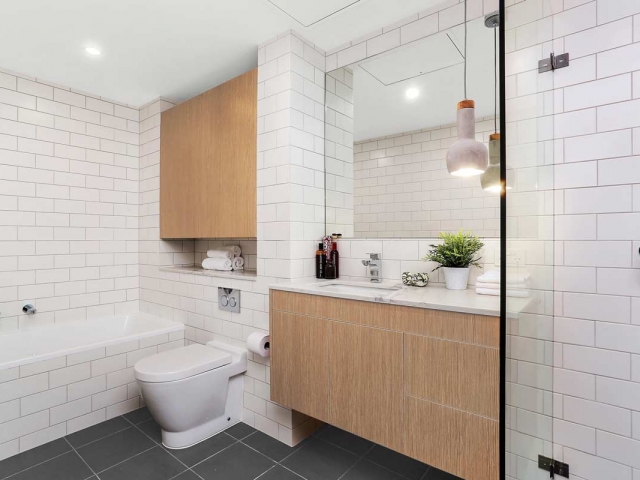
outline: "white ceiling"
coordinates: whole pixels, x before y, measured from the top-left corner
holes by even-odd
[[[256,46],[288,29],[294,29],[322,48],[328,50],[416,12],[437,5],[440,0],[352,0],[0,0],[0,68],[18,72],[136,106],[144,104],[160,96],[182,101],[223,82],[255,66],[257,61]],[[85,46],[95,46],[104,52],[100,57],[89,57],[84,51]]]
[[[462,26],[450,30],[403,48],[394,49],[387,55],[367,60],[353,66],[354,124],[354,139],[358,141],[449,124],[456,122],[457,103],[463,99],[463,77],[464,73],[463,58],[458,50],[463,51],[464,34]],[[468,98],[476,100],[476,118],[494,115],[494,43],[493,30],[486,28],[481,18],[469,23],[468,32]],[[419,96],[414,99],[407,99],[406,92],[409,88],[418,88]],[[419,76],[419,71],[430,72]]]

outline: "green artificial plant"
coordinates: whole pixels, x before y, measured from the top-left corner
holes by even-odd
[[[467,268],[472,265],[482,269],[482,267],[478,262],[483,257],[475,257],[478,251],[482,249],[484,245],[478,237],[468,232],[459,231],[458,233],[449,233],[441,232],[439,236],[443,243],[439,245],[430,245],[431,249],[428,254],[423,257],[422,261],[432,261],[441,264],[432,271],[435,271],[442,267],[453,268]]]

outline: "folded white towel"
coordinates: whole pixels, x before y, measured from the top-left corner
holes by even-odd
[[[233,264],[231,259],[227,258],[207,258],[203,260],[202,265],[203,269],[225,271],[231,271]]]
[[[500,284],[500,272],[497,270],[492,270],[482,275],[477,278],[477,282],[482,283]],[[507,284],[515,284],[527,282],[530,278],[530,273],[526,272],[524,273],[507,273]]]
[[[233,270],[243,270],[244,268],[244,261],[243,257],[234,257],[232,261],[232,266]]]
[[[507,282],[508,289],[526,289],[530,288],[529,282],[511,283]],[[476,286],[478,288],[499,289],[500,285],[499,283],[489,283],[477,281]]]
[[[507,297],[514,297],[525,298],[529,297],[530,293],[528,290],[511,290],[507,289]],[[498,289],[476,288],[476,293],[480,295],[484,295],[499,296],[501,291]]]
[[[236,245],[231,246],[225,246],[217,247],[213,249],[207,251],[207,256],[211,258],[227,258],[231,259],[235,257],[240,256],[242,252],[240,247]]]

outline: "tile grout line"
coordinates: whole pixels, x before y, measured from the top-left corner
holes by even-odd
[[[106,472],[106,471],[111,469],[132,459],[141,455],[159,446],[155,443],[153,446],[149,448],[123,460],[100,471],[100,472],[96,473],[96,475],[99,479],[99,474]]]
[[[186,471],[190,471],[200,479],[203,480],[201,476],[194,471],[188,466],[184,463],[178,458],[173,455],[165,446],[161,443],[155,445],[158,446],[166,452],[173,458],[183,465],[187,470],[181,472],[175,476],[170,478],[175,478],[180,475],[181,475]],[[155,440],[145,432],[140,429],[137,424],[135,424],[125,417],[123,415],[124,420],[128,422],[136,429],[148,438],[155,443]],[[144,423],[150,420],[154,420],[152,416],[151,418],[141,422],[138,424]]]
[[[74,453],[76,454],[92,473],[93,474],[92,476],[94,476],[99,480],[100,478],[96,472],[93,469],[77,451],[75,448],[68,440],[65,435],[63,438],[71,448]],[[91,476],[90,477],[87,478],[91,478]]]
[[[2,477],[2,480],[5,480],[15,476],[22,472],[26,471],[43,464],[60,457],[69,453],[70,453],[70,451],[66,451],[62,453],[51,458],[35,464],[25,468],[6,477]],[[61,438],[64,439],[64,437]],[[7,457],[10,458],[12,457]]]
[[[340,476],[338,480],[342,479],[343,477],[357,465],[362,461],[365,460],[366,455],[370,452],[375,448],[376,444],[374,443],[363,455],[359,457],[357,461],[349,468],[345,472],[344,474]]]

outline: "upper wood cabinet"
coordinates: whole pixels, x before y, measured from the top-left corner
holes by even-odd
[[[162,113],[160,147],[160,238],[253,238],[257,236],[256,212],[257,208],[256,164],[257,158],[257,68]]]

